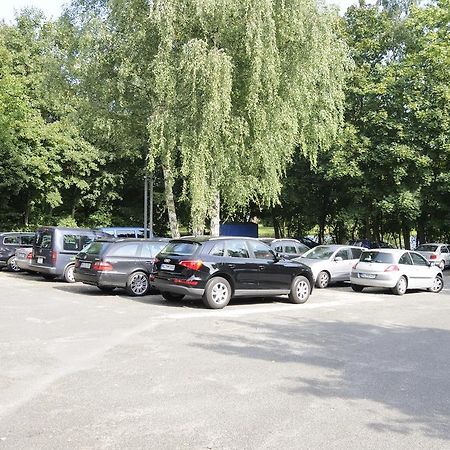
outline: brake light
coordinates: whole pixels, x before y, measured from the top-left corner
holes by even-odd
[[[437,259],[438,255],[437,257],[437,254],[434,254],[434,253],[430,255],[430,259],[434,260]]]
[[[111,271],[113,270],[113,266],[109,263],[108,262],[104,262],[98,261],[99,262],[96,262],[92,265],[92,269],[96,271]]]
[[[398,271],[400,270],[398,266],[399,265],[391,265],[387,267],[384,272],[391,272]]]
[[[56,265],[57,256],[57,252],[53,251],[51,251],[51,257],[52,265]]]
[[[183,284],[192,286],[196,286],[198,283],[198,281],[194,280],[187,280],[175,278],[174,280],[173,278],[173,282],[179,284]]]
[[[179,263],[180,265],[192,270],[196,271],[198,270],[202,267],[203,263],[201,260],[196,260],[192,261],[186,260],[188,261],[180,261]]]
[[[29,252],[27,255],[26,259],[27,259],[31,260],[33,256],[32,253],[33,252]]]
[[[154,258],[153,263],[156,264],[160,262],[161,261],[157,258]]]

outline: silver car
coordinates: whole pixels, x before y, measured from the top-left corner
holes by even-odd
[[[31,266],[32,256],[32,247],[26,247],[22,248],[16,249],[15,254],[15,260],[17,267],[21,269],[22,270],[31,272],[32,271],[30,267]]]
[[[344,245],[320,245],[311,249],[295,260],[307,265],[312,269],[316,287],[321,288],[325,288],[331,283],[341,281],[348,281],[350,278],[350,273],[353,265],[358,261],[361,254],[364,249],[360,247]]]
[[[391,289],[394,294],[403,295],[409,289],[427,289],[433,292],[437,293],[442,290],[444,285],[442,272],[439,267],[431,264],[420,254],[412,251],[384,249],[378,249],[376,250],[368,250],[363,252],[359,261],[353,268],[351,274],[351,286],[354,291],[360,292],[366,287],[374,287],[387,288]]]
[[[448,244],[430,243],[418,245],[418,247],[414,250],[424,256],[428,261],[438,266],[442,270],[443,270],[450,265],[450,254]]]

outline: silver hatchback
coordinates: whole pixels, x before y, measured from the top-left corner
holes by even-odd
[[[450,265],[450,253],[449,248],[447,244],[433,243],[426,243],[418,246],[415,251],[419,253],[426,258],[429,262],[434,264],[438,266],[442,270],[443,270]]]

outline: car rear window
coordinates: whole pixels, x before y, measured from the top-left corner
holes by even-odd
[[[19,244],[19,237],[17,236],[6,236],[3,241],[4,244]]]
[[[84,253],[89,254],[93,254],[98,255],[103,253],[111,244],[108,242],[104,242],[94,241],[86,246],[83,250]]]
[[[360,261],[363,262],[382,263],[386,264],[390,264],[394,263],[394,257],[392,254],[388,253],[372,251],[366,251],[361,254]]]
[[[192,242],[170,242],[162,249],[161,254],[165,254],[177,256],[186,256],[193,255],[200,246],[200,243]]]
[[[52,237],[53,235],[51,231],[38,231],[36,234],[36,239],[35,244],[36,246],[41,248],[48,249],[52,247]]]
[[[416,251],[435,252],[438,249],[438,245],[424,244],[419,246],[416,249]]]

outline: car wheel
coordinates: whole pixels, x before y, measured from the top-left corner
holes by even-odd
[[[407,287],[408,286],[407,279],[403,276],[401,276],[396,285],[392,290],[393,293],[397,295],[403,295],[406,293]]]
[[[97,286],[99,290],[103,292],[104,293],[108,294],[112,293],[115,289],[115,287],[103,286]]]
[[[225,307],[229,302],[232,294],[232,290],[229,282],[225,279],[221,277],[214,277],[207,282],[203,297],[203,301],[206,306],[213,309],[221,309]]]
[[[135,272],[130,275],[127,281],[126,289],[130,296],[142,296],[146,294],[149,288],[149,281],[147,275],[143,272]]]
[[[315,284],[317,288],[325,288],[329,285],[330,279],[330,277],[329,273],[325,271],[321,271],[318,275],[317,279]]]
[[[438,265],[439,269],[444,270],[445,268],[445,261],[443,260],[441,260]]]
[[[298,276],[294,278],[291,284],[291,289],[289,294],[289,298],[291,302],[297,304],[301,304],[305,303],[308,299],[310,295],[311,291],[311,285],[309,281],[306,277],[302,276]]]
[[[162,292],[161,294],[164,299],[171,302],[181,301],[185,296],[186,295],[180,294],[175,294],[168,292]]]
[[[351,287],[353,291],[358,292],[362,292],[364,288],[364,286],[359,285],[351,284]]]
[[[19,272],[20,270],[20,269],[17,265],[16,257],[14,256],[13,256],[9,258],[7,262],[7,266],[9,270],[15,272]]]
[[[74,265],[70,265],[65,269],[64,274],[64,280],[69,283],[75,283],[74,270]]]
[[[441,292],[444,286],[444,282],[441,276],[439,276],[439,275],[434,278],[432,287],[428,290],[434,293],[438,293]]]

